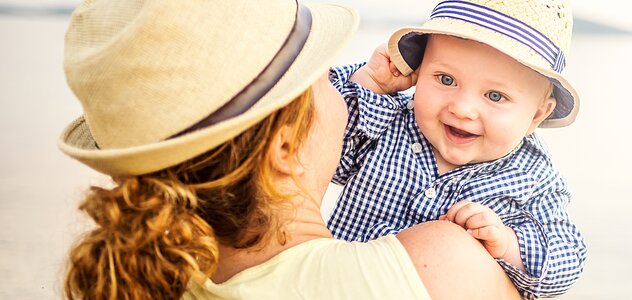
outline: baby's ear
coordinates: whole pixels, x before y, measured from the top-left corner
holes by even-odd
[[[533,118],[532,123],[526,135],[533,133],[538,126],[552,113],[556,106],[556,100],[552,94],[551,96],[544,100],[536,112]]]
[[[304,172],[304,168],[298,161],[296,152],[292,153],[290,152],[289,141],[292,132],[288,126],[283,126],[274,136],[269,146],[268,153],[268,160],[271,165],[272,169],[283,175],[291,175],[293,174],[299,176]]]

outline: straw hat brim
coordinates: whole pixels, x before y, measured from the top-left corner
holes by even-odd
[[[59,148],[66,154],[100,172],[115,176],[144,174],[160,170],[180,163],[203,153],[240,134],[275,111],[285,106],[303,92],[321,76],[334,62],[335,56],[341,51],[357,28],[359,19],[354,10],[345,6],[322,4],[305,5],[310,9],[312,16],[312,25],[310,34],[302,50],[288,70],[273,88],[265,95],[249,110],[238,116],[208,127],[177,137],[154,143],[125,148],[109,149],[98,149],[94,139],[83,116],[79,118],[66,127],[58,142]]]
[[[403,57],[398,45],[400,40],[406,35],[411,33],[424,34],[443,34],[476,41],[486,44],[515,59],[519,62],[550,79],[554,86],[557,103],[554,114],[563,109],[563,117],[546,119],[538,127],[549,128],[564,127],[573,123],[579,110],[579,97],[576,91],[566,78],[551,69],[550,65],[530,48],[508,37],[485,28],[457,20],[445,20],[438,18],[426,22],[422,27],[412,27],[399,29],[391,35],[388,44],[388,48],[393,64],[405,75],[414,72]]]

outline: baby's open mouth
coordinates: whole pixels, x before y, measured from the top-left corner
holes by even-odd
[[[459,129],[448,125],[446,125],[450,133],[458,137],[463,138],[470,138],[477,137],[478,135]]]

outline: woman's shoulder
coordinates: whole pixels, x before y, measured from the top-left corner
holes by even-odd
[[[262,299],[311,298],[346,299],[358,298],[367,299],[381,299],[398,297],[402,299],[426,299],[427,294],[413,264],[404,248],[393,234],[365,243],[353,242],[331,239],[315,239],[290,248],[262,264],[241,272],[222,284],[216,284],[207,279],[203,286],[192,282],[187,293],[191,299],[229,299],[233,298],[246,299],[253,298]]]

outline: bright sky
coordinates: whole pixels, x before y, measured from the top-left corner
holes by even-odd
[[[632,11],[632,1],[626,0],[572,0],[576,16],[598,22],[628,30],[632,30],[632,21],[630,14]],[[395,16],[410,19],[419,18],[419,12],[423,12],[422,18],[428,15],[430,10],[438,0],[397,0],[393,1],[385,0],[301,0],[305,2],[319,2],[342,3],[357,7],[364,16],[370,15],[369,11],[376,11],[386,17]],[[0,5],[37,6],[74,5],[80,2],[80,0],[0,0]],[[392,6],[395,4],[399,6]]]
[[[574,0],[573,4],[576,16],[580,16],[587,19],[601,22],[613,26],[625,29],[632,31],[632,19],[630,15],[632,11],[632,1],[626,0],[603,0],[599,1],[593,0]]]

